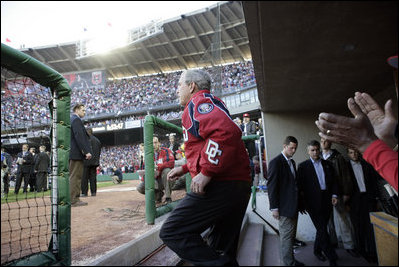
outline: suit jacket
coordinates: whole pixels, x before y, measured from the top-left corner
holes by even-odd
[[[254,121],[249,121],[247,127],[247,135],[252,135],[256,134],[256,125]],[[241,127],[242,132],[244,133],[245,127],[245,123],[242,123],[240,127]]]
[[[75,114],[74,113],[71,117],[71,139],[69,159],[74,160],[84,160],[87,153],[92,153],[89,136],[80,118],[80,117]]]
[[[338,195],[338,189],[337,184],[335,178],[335,171],[333,165],[329,162],[323,159],[321,159],[322,164],[325,176],[325,180],[327,193],[331,197],[327,198],[326,202],[322,203],[322,192],[318,178],[314,167],[311,158],[299,164],[298,169],[298,187],[300,192],[303,196],[305,201],[306,209],[310,212],[319,212],[326,209],[332,209],[331,199],[332,195]]]
[[[90,138],[90,144],[93,152],[92,154],[92,158],[89,160],[84,160],[84,166],[92,167],[96,167],[99,166],[100,157],[101,149],[101,143],[98,138],[93,135],[91,135]]]
[[[378,174],[371,165],[362,159],[360,162],[362,167],[364,177],[364,181],[366,189],[367,203],[356,203],[356,198],[359,196],[360,192],[356,178],[353,169],[351,162],[349,160],[347,163],[351,179],[354,186],[350,196],[351,196],[350,205],[351,203],[351,209],[356,209],[359,207],[353,207],[359,205],[368,205],[368,209],[371,211],[375,211],[377,200],[377,180],[379,179]]]
[[[171,149],[171,146],[170,141],[166,147],[172,150],[172,151],[175,156],[176,151],[179,150],[179,144],[175,142],[172,147]]]
[[[22,163],[18,168],[18,172],[25,173],[31,173],[32,165],[34,164],[34,160],[33,155],[29,152],[27,152],[25,156],[23,156],[23,152],[19,152],[17,156],[18,158],[22,158],[27,162]]]
[[[338,189],[338,193],[341,195],[350,195],[353,189],[352,187],[357,184],[353,184],[349,172],[346,161],[342,155],[335,149],[330,149],[333,151],[332,152],[331,156],[326,160],[331,162],[334,166],[337,177],[336,178]]]
[[[292,218],[297,216],[298,210],[302,210],[303,206],[301,202],[300,204],[296,178],[293,175],[290,168],[288,163],[284,156],[281,154],[271,160],[269,164],[268,173],[268,179],[267,183],[268,187],[268,194],[270,206],[270,209],[278,209],[281,216]],[[295,162],[293,161],[296,177],[298,177],[296,171]]]
[[[37,156],[35,163],[34,169],[39,172],[48,172],[48,169],[50,165],[50,159],[47,153],[45,152],[40,152]]]

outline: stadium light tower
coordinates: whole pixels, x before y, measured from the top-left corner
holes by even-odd
[[[77,44],[76,58],[81,58],[98,54],[106,53],[118,48],[124,47],[143,40],[150,37],[158,34],[163,33],[163,22],[159,20],[155,20],[143,26],[137,28],[126,30],[117,29],[110,26],[95,34],[89,37],[82,38]]]

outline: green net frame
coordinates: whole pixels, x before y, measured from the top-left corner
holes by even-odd
[[[51,213],[52,223],[52,236],[48,247],[48,251],[26,256],[22,258],[13,261],[6,265],[61,265],[70,266],[71,262],[71,210],[69,188],[69,168],[70,130],[70,112],[71,90],[66,80],[61,74],[33,58],[2,43],[1,46],[1,66],[20,75],[28,77],[42,86],[49,87],[53,96],[53,100],[50,104],[50,111],[52,115],[51,145],[53,154],[52,163],[53,168],[52,173],[54,180],[52,191],[52,195],[56,202],[51,205],[53,205]]]

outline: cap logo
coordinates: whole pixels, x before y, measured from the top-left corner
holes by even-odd
[[[211,112],[214,108],[214,106],[212,104],[208,103],[204,103],[198,106],[198,112],[201,114],[206,114]]]

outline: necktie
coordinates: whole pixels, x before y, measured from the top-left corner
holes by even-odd
[[[294,165],[292,159],[289,159],[288,162],[292,173],[295,179],[295,172]]]

